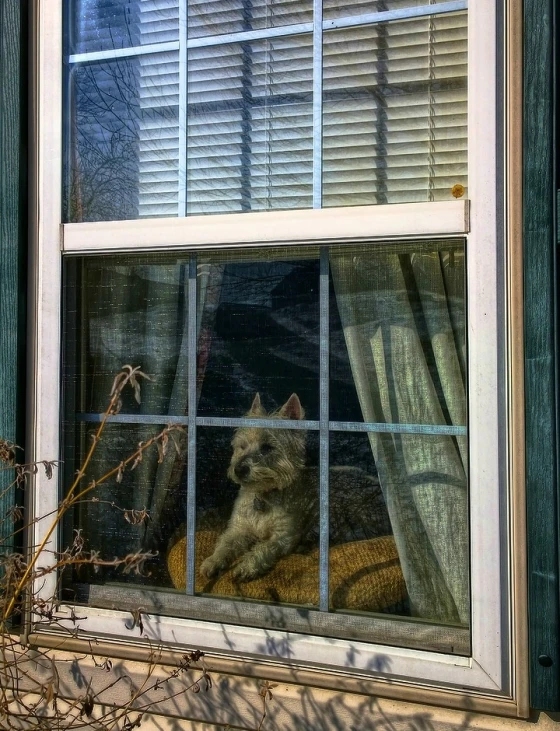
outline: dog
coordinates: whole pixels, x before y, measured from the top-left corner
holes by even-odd
[[[202,562],[199,573],[209,580],[233,565],[233,578],[240,582],[249,581],[265,574],[284,556],[309,548],[318,541],[319,509],[319,473],[317,468],[306,467],[306,431],[302,429],[279,429],[250,427],[237,428],[232,441],[233,450],[227,476],[240,487],[225,531],[219,537],[212,555]],[[330,520],[330,542],[337,543],[389,534],[390,526],[378,480],[353,467],[329,468]],[[306,414],[296,393],[292,394],[279,410],[267,413],[257,392],[247,416],[252,419],[304,420]],[[364,531],[364,516],[369,514],[377,517],[366,521]]]

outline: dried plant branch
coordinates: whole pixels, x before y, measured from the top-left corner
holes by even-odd
[[[141,402],[141,380],[152,380],[138,367],[125,365],[113,381],[108,404],[83,461],[64,497],[53,512],[27,519],[23,505],[14,503],[0,519],[2,534],[0,538],[0,731],[16,728],[44,731],[77,731],[82,728],[97,731],[131,731],[141,725],[145,713],[154,711],[155,704],[177,698],[186,692],[211,692],[213,680],[205,665],[203,652],[196,650],[184,654],[175,667],[168,669],[161,675],[161,648],[153,646],[145,633],[144,610],[140,607],[131,612],[132,621],[127,625],[130,631],[136,630],[151,649],[146,671],[140,683],[134,683],[121,664],[95,652],[94,641],[89,640],[89,652],[62,659],[57,653],[65,650],[65,639],[81,637],[80,623],[87,618],[57,598],[63,571],[85,567],[97,571],[105,567],[120,569],[123,574],[146,575],[146,564],[158,554],[142,550],[117,557],[104,557],[94,548],[86,549],[86,540],[80,527],[75,529],[72,541],[64,550],[53,550],[49,544],[68,511],[84,503],[107,506],[122,514],[124,524],[138,527],[151,519],[147,508],[128,508],[96,496],[97,488],[112,479],[119,483],[142,462],[147,450],[156,449],[158,464],[164,460],[170,445],[180,454],[181,448],[177,435],[184,427],[171,423],[149,439],[139,442],[136,449],[98,477],[84,482],[107,423],[121,410],[123,389],[131,387],[135,401]],[[42,471],[49,481],[60,463],[50,460],[19,464],[16,459],[17,445],[0,438],[0,470],[14,470],[15,477],[0,494],[3,498],[14,488],[23,488],[29,478]],[[11,632],[11,622],[18,616],[27,624],[31,616],[36,627],[43,625],[62,634],[60,641],[53,649],[30,648]],[[30,548],[28,556],[13,550],[10,544],[16,536],[45,520],[49,521],[40,542]],[[69,662],[80,683],[70,699],[62,681],[64,662]],[[257,729],[262,730],[273,685],[266,683],[261,688],[262,716]],[[116,705],[110,701],[113,689],[124,682],[129,686],[126,701]],[[99,673],[107,673],[107,682],[85,676],[80,666],[86,662]],[[57,589],[49,599],[42,595],[43,586],[48,576],[55,576]],[[47,557],[45,565],[40,564],[41,557]]]
[[[4,627],[6,620],[11,613],[39,558],[43,553],[59,523],[67,512],[74,504],[98,486],[114,476],[122,472],[127,465],[134,462],[138,455],[155,444],[159,445],[163,439],[167,444],[167,433],[172,430],[182,428],[177,425],[171,425],[162,430],[159,434],[141,445],[134,453],[116,467],[110,470],[97,480],[92,482],[84,489],[77,493],[76,491],[87,470],[108,420],[110,416],[118,413],[122,405],[121,397],[122,391],[128,384],[132,386],[136,400],[140,398],[140,391],[139,378],[150,378],[141,371],[140,367],[125,365],[116,377],[112,386],[109,403],[104,413],[91,445],[81,466],[76,476],[50,525],[47,529],[43,538],[28,564],[4,610],[0,622],[0,631]],[[47,479],[52,479],[52,462],[44,462]],[[7,454],[12,454],[7,447]]]

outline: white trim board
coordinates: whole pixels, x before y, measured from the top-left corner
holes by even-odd
[[[126,221],[63,224],[63,247],[64,252],[78,252],[113,251],[150,248],[154,250],[181,247],[283,243],[322,242],[334,242],[346,240],[371,240],[398,237],[449,236],[468,233],[469,227],[469,200],[413,203],[342,208],[291,210],[173,218],[155,218]]]

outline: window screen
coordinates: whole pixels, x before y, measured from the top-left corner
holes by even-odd
[[[120,413],[110,418],[84,479],[95,480],[171,422],[183,427],[163,459],[153,448],[134,469],[98,487],[92,500],[78,506],[67,527],[67,542],[76,526],[82,528],[89,547],[108,555],[157,551],[140,576],[129,577],[112,568],[65,577],[65,591],[83,601],[103,605],[135,603],[134,587],[141,587],[143,607],[152,595],[153,611],[245,623],[367,639],[468,654],[469,598],[464,243],[460,241],[250,249],[180,254],[149,254],[68,258],[65,271],[64,464],[68,480],[77,469],[102,418],[115,372],[125,363],[139,365],[153,379],[143,383],[140,403],[126,393]],[[390,622],[372,636],[372,620],[384,615]],[[130,524],[126,512],[149,513],[149,519]]]

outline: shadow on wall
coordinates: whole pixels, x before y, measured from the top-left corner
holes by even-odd
[[[272,689],[273,698],[267,702],[264,720],[257,681],[238,680],[222,678],[212,693],[212,697],[202,698],[202,703],[206,705],[205,720],[199,721],[200,714],[194,715],[195,724],[185,727],[185,718],[152,718],[146,727],[159,731],[192,731],[208,731],[216,729],[241,729],[249,731],[466,731],[474,728],[473,722],[475,715],[470,712],[457,714],[457,722],[450,725],[448,721],[439,721],[435,710],[425,710],[396,712],[374,697],[358,701],[350,694],[319,691],[310,688],[278,685]],[[193,718],[189,712],[186,718]]]
[[[142,729],[158,731],[204,731],[214,729],[257,731],[461,731],[486,729],[480,722],[481,716],[472,711],[460,712],[417,706],[380,699],[374,696],[365,697],[371,690],[371,682],[379,671],[390,671],[390,659],[381,653],[372,662],[371,678],[357,678],[355,686],[356,693],[315,689],[304,685],[300,670],[293,668],[290,682],[277,682],[263,676],[263,667],[240,657],[236,676],[219,674],[219,660],[210,654],[204,657],[206,669],[211,679],[211,685],[202,681],[193,687],[200,675],[194,667],[181,677],[164,684],[143,700],[149,704],[150,713],[142,720]],[[112,689],[101,702],[122,704],[128,682],[118,685],[120,691],[116,693],[116,684],[107,683],[108,675],[99,667],[83,669],[78,662],[66,666],[65,677],[61,679],[67,690],[85,687],[88,683],[110,685]],[[127,661],[115,661],[111,671],[114,676],[124,675],[131,679],[131,687],[145,676],[145,666]],[[527,724],[505,718],[502,725],[489,724],[488,731],[520,731]],[[277,647],[278,655],[289,656],[289,648]],[[268,650],[273,650],[274,638],[270,636],[267,643]],[[160,672],[156,666],[152,680]]]

